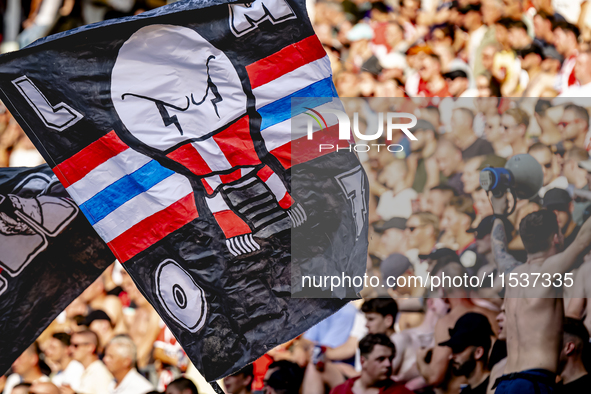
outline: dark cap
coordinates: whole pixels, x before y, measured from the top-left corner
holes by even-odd
[[[480,12],[481,10],[481,4],[477,3],[479,4],[469,4],[463,7],[458,10],[461,14],[466,14],[471,11]]]
[[[419,258],[424,259],[438,260],[444,257],[450,257],[455,261],[459,263],[460,262],[459,257],[456,252],[451,249],[447,248],[439,248],[441,249],[436,249],[436,250],[427,255],[419,255]]]
[[[383,232],[389,229],[394,228],[402,230],[405,230],[406,226],[406,218],[394,217],[382,223],[377,223],[373,225],[376,232]]]
[[[468,77],[466,72],[462,70],[453,70],[455,71],[451,71],[444,74],[443,75],[444,78],[447,79],[455,80],[457,78],[465,78],[467,79]]]
[[[547,191],[544,196],[542,200],[542,204],[544,208],[547,208],[552,210],[565,211],[569,211],[569,205],[572,201],[570,194],[566,190],[557,188],[552,189]]]
[[[524,58],[529,54],[535,54],[539,55],[541,59],[544,59],[543,48],[538,45],[534,43],[532,43],[526,47],[517,51],[518,55],[522,58]]]
[[[460,317],[453,328],[449,330],[450,339],[439,344],[439,346],[446,346],[451,348],[453,353],[459,353],[466,349],[469,346],[483,346],[487,344],[490,344],[491,338],[494,334],[487,317],[479,313],[471,312]]]
[[[415,132],[419,130],[430,130],[434,132],[436,132],[436,130],[432,123],[426,120],[422,119],[418,119],[416,125],[408,130],[412,131],[410,132]]]
[[[564,61],[564,57],[560,54],[554,46],[549,45],[543,48],[543,59],[554,59],[558,60],[562,63]]]
[[[493,214],[482,219],[479,224],[476,228],[471,228],[466,231],[469,233],[475,233],[476,239],[483,239],[486,235],[491,234],[495,218]],[[514,227],[508,220],[504,220],[504,226],[507,239],[509,242],[512,238]]]
[[[112,324],[111,320],[107,314],[104,311],[100,310],[97,310],[90,312],[82,322],[78,323],[79,325],[90,326],[91,323],[96,320],[105,320],[109,321],[110,324]]]
[[[381,262],[380,266],[380,270],[382,277],[383,282],[386,286],[386,278],[391,277],[397,278],[402,275],[411,267],[411,263],[407,257],[399,253],[395,253],[390,255]],[[389,282],[392,283],[392,281]]]

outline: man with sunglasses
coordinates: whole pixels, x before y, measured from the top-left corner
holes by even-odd
[[[527,145],[525,136],[529,123],[529,117],[526,112],[519,108],[511,108],[504,112],[501,118],[500,133],[501,141],[511,146],[512,151],[512,155],[527,153]]]
[[[61,394],[109,394],[109,384],[113,379],[113,377],[104,364],[99,358],[97,352],[99,340],[97,335],[93,331],[85,330],[73,334],[70,343],[72,350],[73,358],[84,366],[84,370],[80,382],[80,387],[75,391],[69,386],[61,386],[60,390]]]
[[[549,147],[541,143],[535,143],[529,148],[528,153],[535,158],[542,167],[543,175],[543,185],[538,194],[542,199],[547,191],[554,188],[567,189],[568,187],[568,181],[566,177],[560,175],[560,170],[558,160]]]
[[[586,137],[589,129],[589,114],[587,110],[579,105],[570,104],[565,106],[563,114],[558,124],[565,148],[570,149],[573,147],[578,147],[585,148]]]

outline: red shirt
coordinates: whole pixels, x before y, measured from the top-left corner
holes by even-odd
[[[418,90],[418,96],[421,97],[426,97],[430,98],[437,97],[452,97],[451,93],[449,92],[447,83],[446,82],[444,86],[440,91],[436,92],[432,92],[428,89],[427,82],[422,79],[421,79],[419,83]]]
[[[414,394],[409,390],[402,384],[390,380],[390,384],[383,386],[378,393],[383,394]],[[341,385],[337,386],[330,391],[330,394],[354,394],[352,388],[354,383],[359,377],[349,379]]]

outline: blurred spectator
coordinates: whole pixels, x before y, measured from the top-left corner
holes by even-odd
[[[387,189],[384,193],[380,195],[380,199],[376,210],[381,219],[386,220],[396,217],[408,218],[412,212],[411,201],[417,198],[417,193],[407,183],[407,175],[408,167],[406,161],[402,160],[395,160],[384,168],[378,177],[378,181],[384,185]]]
[[[529,117],[521,108],[513,108],[508,110],[502,115],[500,128],[501,132],[502,140],[510,146],[512,150],[512,155],[527,153],[528,146],[525,137],[527,129],[529,125]]]
[[[576,78],[580,84],[580,86],[571,86],[559,95],[562,97],[568,98],[579,97],[591,97],[591,53],[587,51],[579,54],[577,57],[574,70]],[[577,100],[578,103],[582,105],[586,104],[584,100]]]
[[[456,190],[452,186],[445,184],[441,184],[434,187],[428,191],[425,201],[423,208],[422,206],[423,211],[428,212],[434,215],[438,218],[442,217],[445,207],[448,205],[452,198],[458,194]]]
[[[32,384],[31,385],[28,392],[30,394],[59,394],[60,392],[57,386],[50,382],[36,382]]]
[[[159,391],[164,391],[168,384],[177,378],[186,371],[189,361],[184,351],[168,327],[163,324],[159,334],[154,344],[154,350],[152,356],[155,361],[155,368],[158,375],[158,382],[156,386]]]
[[[300,391],[300,386],[302,382],[302,370],[297,364],[284,360],[272,363],[270,366],[265,377],[265,383],[264,394],[298,394]]]
[[[439,172],[434,155],[437,145],[438,132],[432,123],[423,119],[419,119],[415,127],[410,130],[416,138],[416,140],[410,140],[410,146],[411,152],[407,160],[414,173],[414,181],[412,187],[415,191],[419,193],[429,189],[435,186],[439,183]]]
[[[461,391],[463,393],[486,394],[488,385],[490,372],[488,368],[488,363],[489,351],[491,348],[491,339],[494,335],[488,320],[484,315],[477,313],[467,313],[461,317],[450,331],[450,339],[438,345],[443,346],[447,346],[451,348],[452,352],[452,363],[453,373],[459,376],[463,376],[467,378],[468,386]]]
[[[360,341],[359,346],[361,357],[361,376],[350,379],[332,390],[331,394],[373,393],[378,389],[380,393],[389,394],[402,394],[411,393],[404,385],[395,383],[390,377],[392,374],[392,360],[396,352],[395,346],[385,334],[369,334]]]
[[[373,226],[379,238],[379,243],[376,250],[373,251],[375,255],[381,258],[385,258],[394,253],[402,253],[406,251],[406,242],[404,232],[406,228],[406,219],[402,218],[395,218],[390,219],[382,224],[377,223]]]
[[[80,380],[84,369],[83,364],[71,358],[70,335],[62,332],[52,334],[54,335],[50,338],[44,350],[46,363],[47,362],[52,370],[51,382],[57,386],[67,385],[77,390],[80,384]]]
[[[252,391],[252,385],[254,377],[253,370],[253,366],[254,365],[250,364],[243,368],[239,371],[223,379],[227,394],[250,394]]]
[[[578,84],[575,74],[575,67],[578,50],[578,37],[580,33],[578,27],[565,21],[555,23],[554,32],[555,39],[554,42],[558,51],[565,59],[561,67],[559,85],[557,90],[560,92],[566,91],[570,87]]]
[[[197,388],[193,382],[186,378],[182,377],[177,379],[176,379],[169,384],[166,389],[165,394],[199,394]]]
[[[440,229],[439,224],[439,219],[431,213],[427,212],[419,212],[414,214],[407,220],[406,227],[406,232],[409,251],[407,255],[411,261],[415,274],[425,277],[427,273],[427,264],[419,258],[422,255],[429,255],[435,246],[438,238]]]
[[[106,345],[104,361],[105,365],[114,378],[114,381],[110,384],[109,391],[112,394],[144,394],[154,390],[154,388],[150,382],[137,372],[135,367],[136,363],[137,354],[135,345],[129,336],[125,335],[117,335]]]
[[[559,228],[564,236],[563,247],[566,248],[574,241],[581,227],[572,219],[572,213],[574,208],[572,200],[567,190],[555,188],[547,191],[543,199],[543,207],[554,212],[557,218]]]
[[[453,110],[451,121],[452,132],[451,134],[456,144],[462,151],[462,159],[467,160],[473,157],[495,153],[491,143],[483,139],[478,138],[474,132],[473,126],[475,117],[472,111],[466,108],[457,108]]]
[[[110,317],[102,310],[94,310],[87,315],[84,321],[80,322],[80,325],[86,326],[90,330],[98,334],[99,340],[99,353],[104,353],[104,348],[109,341],[113,338],[114,334],[112,325]]]
[[[30,346],[16,359],[12,365],[13,374],[8,377],[4,389],[3,394],[10,394],[13,387],[20,383],[49,382],[49,377],[43,374],[40,367],[40,352],[38,344],[35,342]]]
[[[496,318],[498,326],[497,337],[497,341],[495,341],[495,348],[498,344],[505,343],[505,353],[504,357],[493,364],[489,363],[489,367],[491,370],[489,378],[488,393],[494,393],[493,387],[497,379],[503,375],[505,366],[507,361],[506,356],[506,342],[505,315],[504,304],[503,304],[499,313]]]
[[[19,383],[12,389],[11,394],[28,394],[31,386],[31,383]]]
[[[461,179],[463,183],[464,187],[464,193],[469,194],[473,193],[480,185],[480,167],[484,160],[486,156],[476,156],[466,161],[462,175]]]
[[[444,177],[446,177],[446,183],[454,189],[458,195],[463,194],[463,190],[464,188],[461,179],[464,163],[462,157],[462,150],[450,141],[444,139],[440,139],[435,155],[439,169]]]
[[[561,134],[563,143],[566,149],[570,149],[574,147],[586,148],[586,139],[589,128],[589,114],[585,108],[572,104],[565,106],[563,114],[558,124]]]
[[[547,191],[553,188],[557,188],[566,189],[568,186],[568,181],[565,176],[560,175],[560,168],[556,157],[548,146],[540,143],[535,143],[528,149],[528,153],[535,158],[542,167],[543,175],[543,185],[538,194],[542,199]]]
[[[559,368],[559,373],[562,380],[558,390],[559,393],[569,393],[584,392],[591,385],[591,379],[584,365],[584,358],[589,345],[589,334],[582,321],[567,317],[563,325],[563,342],[560,355]]]
[[[439,56],[433,53],[425,54],[423,53],[420,57],[420,65],[418,69],[418,73],[420,77],[417,95],[420,97],[450,97],[451,95],[446,82],[441,73],[441,60]]]
[[[97,354],[99,341],[97,334],[89,330],[73,333],[71,340],[71,345],[73,349],[73,359],[81,363],[84,367],[84,371],[81,378],[79,387],[75,392],[73,387],[64,384],[60,388],[61,394],[110,394],[109,385],[105,382],[111,382],[113,377],[105,365],[99,358]]]

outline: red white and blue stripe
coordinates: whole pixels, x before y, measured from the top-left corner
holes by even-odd
[[[119,139],[115,132],[112,131],[56,166],[53,170],[70,195],[79,206],[91,224],[115,254],[119,261],[124,262],[163,238],[198,217],[193,195],[193,189],[186,178],[162,166],[156,161],[133,150]]]
[[[339,97],[332,81],[332,72],[329,58],[317,37],[312,35],[246,67],[256,102],[256,108],[262,118],[261,125],[261,134],[268,151],[278,159],[284,167],[288,168],[304,160],[292,151],[294,139],[299,138],[299,143],[304,143],[306,131],[298,132],[292,129],[292,119],[313,108],[320,109],[324,106],[342,110],[342,104],[333,98]],[[321,133],[335,135],[338,127],[336,116],[329,116],[328,127]],[[305,144],[317,152],[318,138],[315,143]],[[291,100],[294,98],[307,98],[303,100]],[[302,152],[309,150],[302,147]]]

